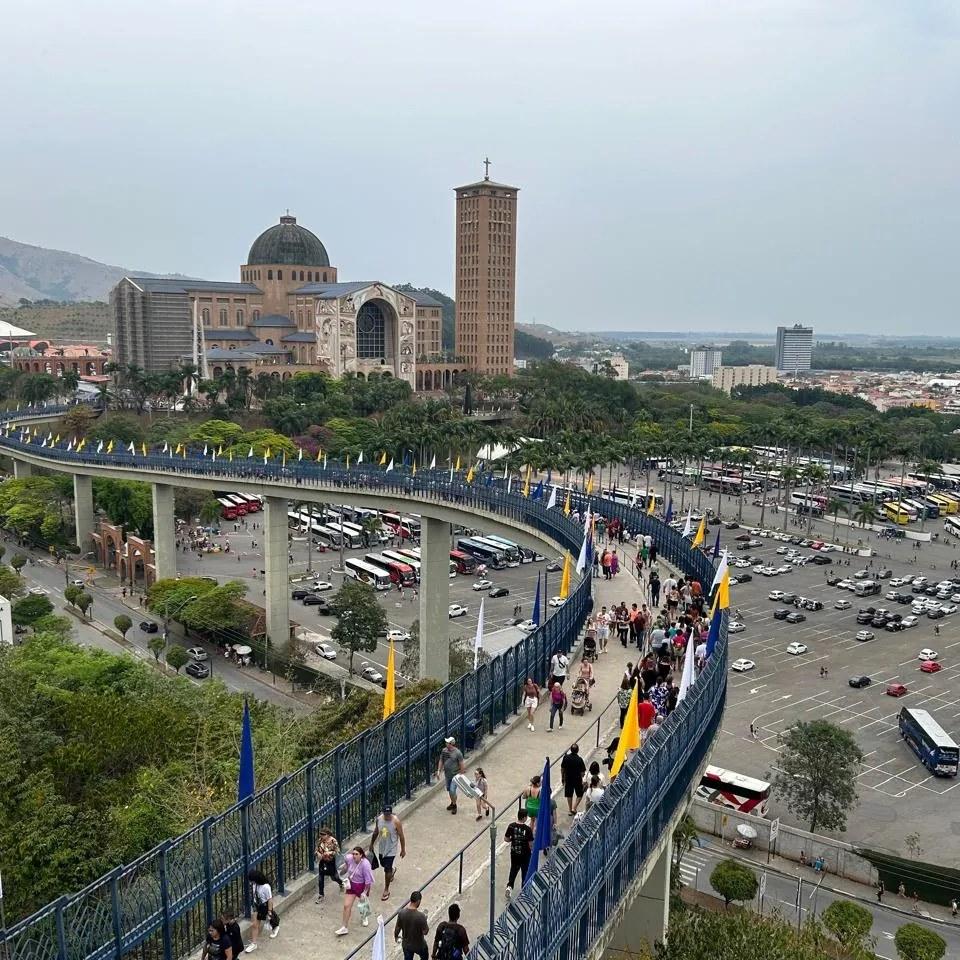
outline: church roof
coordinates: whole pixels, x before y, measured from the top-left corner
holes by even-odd
[[[205,339],[239,340],[250,341],[257,339],[255,335],[247,329],[243,328],[203,328],[203,334]]]
[[[316,343],[316,333],[308,331],[298,331],[286,335],[282,337],[282,343]]]
[[[308,283],[293,292],[299,294],[316,296],[320,299],[337,299],[378,283],[385,288],[390,286],[380,281],[364,281],[358,282],[316,283]]]
[[[288,327],[295,327],[296,323],[290,319],[288,315],[280,314],[268,314],[261,315],[259,319],[251,318],[247,325],[254,328],[259,327],[273,328]]]
[[[247,265],[272,265],[276,264],[312,267],[330,267],[330,260],[323,244],[316,235],[296,222],[296,218],[288,214],[281,217],[279,223],[268,228],[256,239],[250,249],[247,260]]]
[[[144,277],[133,275],[129,275],[124,278],[142,290],[155,293],[185,293],[189,291],[260,294],[261,290],[253,284],[242,282],[224,282],[197,280],[186,278],[179,279]]]
[[[486,188],[502,189],[518,192],[520,188],[496,182],[488,179],[485,179],[477,182],[454,188],[457,191],[487,187]]]

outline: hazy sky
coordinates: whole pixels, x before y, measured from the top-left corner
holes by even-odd
[[[960,237],[960,13],[954,0],[656,0],[488,0],[482,3],[382,0],[264,3],[251,0],[41,0],[7,6],[0,62],[0,234],[134,268],[236,280],[251,241],[287,208],[323,240],[342,279],[409,281],[453,292],[453,187],[480,177],[488,154],[493,177],[520,187],[517,318],[572,328],[767,330],[779,323],[810,322],[821,331],[959,333],[957,244]]]

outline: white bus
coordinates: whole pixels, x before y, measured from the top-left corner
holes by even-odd
[[[419,582],[422,562],[421,548],[416,547],[398,549],[396,552],[400,557],[404,558],[406,562],[413,566]],[[457,575],[457,564],[451,559],[449,562],[449,578],[455,578]],[[391,551],[384,550],[383,554],[388,556]]]
[[[392,581],[389,573],[362,560],[351,558],[344,561],[346,575],[360,582],[368,584],[378,591],[391,590]]]
[[[955,537],[960,538],[960,519],[956,516],[947,516],[944,521],[944,528],[945,532]]]
[[[762,817],[766,815],[771,788],[768,782],[753,778],[708,764],[696,792],[698,797],[712,803]]]
[[[492,535],[490,536],[474,538],[483,543],[490,543],[495,546],[499,546],[503,550],[509,566],[521,562],[522,558],[519,545],[514,542],[499,536]]]
[[[421,576],[421,562],[419,558],[413,555],[411,550],[395,550],[385,549],[380,552],[380,556],[398,563],[407,565],[412,568],[416,580],[419,584]]]
[[[342,524],[327,520],[325,526],[339,536],[345,546],[355,550],[363,547],[363,538],[358,528],[353,528],[347,523]]]
[[[340,534],[322,523],[319,515],[314,514],[312,520],[308,512],[289,510],[288,517],[300,531],[306,531],[309,524],[313,535],[328,547],[340,547]]]

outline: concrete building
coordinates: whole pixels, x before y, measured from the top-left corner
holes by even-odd
[[[814,329],[797,324],[792,327],[778,326],[777,330],[776,353],[776,366],[778,371],[785,373],[793,373],[809,370],[811,365],[813,338]]]
[[[711,377],[722,364],[722,350],[712,346],[698,346],[690,350],[689,375],[691,379],[701,379]]]
[[[105,374],[104,367],[111,361],[112,353],[111,349],[89,344],[76,344],[62,345],[46,340],[31,340],[26,344],[14,348],[10,355],[10,362],[14,369],[27,373],[46,373],[60,378],[67,372],[74,372],[83,377],[99,377]]]
[[[778,381],[778,372],[776,367],[752,364],[745,366],[738,366],[722,367],[715,369],[712,375],[712,383],[713,387],[730,394],[735,387],[744,386],[757,386]]]
[[[489,180],[489,161],[485,161],[486,175],[482,181],[455,188],[456,200],[456,355],[479,373],[490,375],[511,375],[514,368],[515,289],[516,253],[516,221],[518,188]]]

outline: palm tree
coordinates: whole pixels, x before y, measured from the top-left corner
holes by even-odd
[[[785,488],[783,505],[784,519],[784,530],[786,531],[789,524],[790,511],[789,509],[791,485],[796,483],[800,476],[800,472],[795,466],[787,465],[781,469],[780,474]]]
[[[827,512],[833,515],[833,519],[832,542],[836,543],[836,539],[839,514],[842,512],[845,516],[849,516],[849,510],[847,505],[841,500],[834,498],[829,501],[826,508]]]
[[[827,475],[826,471],[820,464],[812,463],[807,466],[803,473],[804,478],[808,484],[807,494],[809,498],[814,488],[823,484]],[[811,532],[814,513],[813,515],[812,505],[808,498],[807,505],[807,524],[806,535],[809,539]]]
[[[924,477],[935,477],[943,475],[943,469],[940,463],[931,459],[922,459],[916,465],[915,472]],[[921,532],[924,528],[926,517],[926,511],[924,510],[921,523]],[[920,498],[922,504],[924,498]]]
[[[874,501],[864,501],[858,505],[854,513],[854,518],[862,528],[868,524],[872,524],[877,518],[879,514],[879,509]]]

